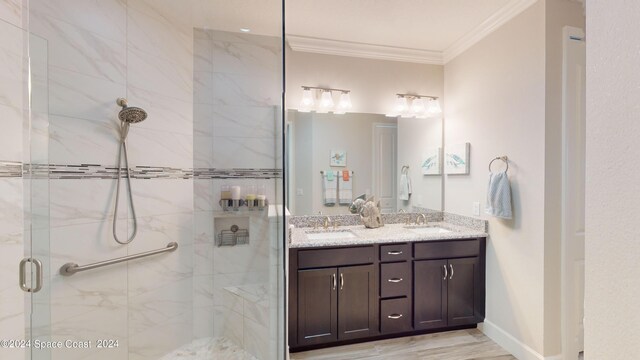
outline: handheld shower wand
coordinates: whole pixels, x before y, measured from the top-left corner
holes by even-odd
[[[117,98],[117,104],[123,108],[117,115],[121,122],[120,133],[120,143],[117,164],[117,180],[116,195],[113,222],[113,236],[115,241],[120,244],[128,244],[134,240],[137,232],[137,218],[135,212],[130,178],[131,178],[128,160],[128,154],[126,144],[126,138],[130,128],[130,124],[144,121],[147,117],[146,111],[140,108],[134,107],[129,107],[126,99],[122,98]],[[121,162],[123,151],[126,170],[126,175],[129,202],[132,213],[133,221],[133,230],[131,236],[124,241],[119,239],[117,235],[117,225],[121,176]]]

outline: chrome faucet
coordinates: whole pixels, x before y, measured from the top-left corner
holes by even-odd
[[[329,216],[325,216],[324,218],[323,227],[326,231],[327,230],[332,222]]]
[[[415,222],[415,225],[426,224],[426,218],[425,214],[422,213],[418,215]],[[420,221],[422,218],[422,222]]]

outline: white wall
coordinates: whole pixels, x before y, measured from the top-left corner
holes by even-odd
[[[635,228],[640,221],[640,194],[637,190],[640,179],[638,168],[640,161],[639,122],[640,74],[637,70],[640,62],[640,41],[636,35],[640,18],[640,2],[618,1],[589,1],[587,5],[587,98],[586,231],[585,358],[590,359],[628,359],[637,358],[640,351],[640,320],[637,309],[640,292],[640,267],[638,261],[640,246]]]
[[[443,120],[439,118],[420,119],[399,117],[398,122],[398,184],[400,178],[402,166],[407,164],[410,168],[409,173],[412,183],[412,194],[409,201],[398,200],[398,209],[404,209],[408,211],[414,206],[438,210],[442,210],[442,199],[443,179],[442,175],[422,175],[421,165],[425,158],[426,151],[431,148],[442,148],[443,136]]]
[[[514,219],[509,221],[499,220],[483,215],[489,222],[490,237],[487,246],[487,275],[485,332],[522,358],[543,354],[544,284],[544,193],[545,169],[545,11],[544,2],[540,1],[501,27],[445,66],[445,144],[471,142],[470,176],[448,176],[445,181],[445,211],[472,216],[472,201],[479,201],[484,210],[489,162],[495,156],[508,155],[510,162],[509,173],[511,181]],[[527,352],[523,345],[528,346],[532,351]]]
[[[411,93],[441,97],[443,93],[443,66],[358,58],[291,51],[287,51],[287,109],[298,109],[302,93],[302,86],[318,86],[351,90],[351,98],[353,106],[350,112],[378,114],[387,114],[392,110],[397,93]]]

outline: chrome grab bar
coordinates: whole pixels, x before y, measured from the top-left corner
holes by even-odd
[[[70,276],[78,272],[86,271],[123,262],[137,259],[158,254],[175,251],[178,247],[178,244],[175,242],[171,242],[164,248],[145,252],[133,255],[118,258],[99,262],[87,265],[80,266],[75,263],[68,263],[62,266],[59,271],[61,275],[66,276]]]

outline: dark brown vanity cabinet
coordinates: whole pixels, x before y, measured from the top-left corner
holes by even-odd
[[[474,324],[483,321],[483,310],[475,308],[481,301],[478,297],[483,296],[484,292],[480,290],[481,283],[479,266],[480,262],[478,257],[467,258],[430,260],[420,260],[414,261],[414,324],[416,329],[429,329]]]
[[[397,243],[362,246],[291,249],[289,260],[289,343],[291,351],[296,351],[361,341],[471,327],[484,320],[485,296],[485,238]]]
[[[295,293],[290,292],[290,333],[297,334],[294,340],[290,335],[290,342],[299,346],[308,346],[353,339],[369,337],[377,333],[378,319],[376,272],[373,264],[357,265],[362,262],[373,262],[373,247],[357,248],[303,250],[296,253],[298,267],[295,277]],[[304,269],[309,266],[319,267],[326,264],[333,267]],[[291,314],[292,307],[296,309],[295,314]]]

